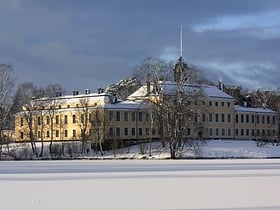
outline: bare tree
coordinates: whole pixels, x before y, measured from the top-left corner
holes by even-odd
[[[262,108],[272,107],[273,103],[273,99],[275,98],[275,91],[272,90],[268,88],[260,88],[262,89],[257,89],[257,90],[250,93],[249,96],[252,104],[257,107],[264,107]]]
[[[89,98],[83,98],[79,100],[79,105],[80,107],[78,113],[78,122],[80,130],[80,140],[82,144],[82,155],[83,157],[86,151],[86,146],[90,136],[90,131],[92,114],[90,111]]]
[[[14,81],[11,76],[12,70],[13,72],[12,65],[4,64],[0,64],[0,158],[1,160],[2,152],[2,146],[5,140],[4,130],[9,129],[11,129],[11,124],[9,124],[9,120],[11,105],[12,105],[10,100],[11,96],[11,90],[14,85]]]
[[[65,92],[59,84],[49,84],[45,89],[44,91],[45,95],[44,102],[46,106],[44,107],[46,110],[46,117],[48,117],[50,126],[50,139],[49,150],[50,156],[51,158],[53,153],[52,149],[54,137],[54,127],[56,123],[56,121],[59,121],[59,119],[56,119],[56,115],[57,111],[63,103],[63,100],[60,98],[59,97]]]

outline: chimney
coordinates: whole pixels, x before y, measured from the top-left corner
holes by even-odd
[[[149,73],[147,76],[147,95],[150,95],[151,89],[150,75]]]
[[[223,91],[224,91],[223,83],[222,78],[219,78],[218,84],[218,88]]]
[[[89,89],[85,89],[85,93],[86,95],[90,94],[90,90]]]
[[[58,97],[62,96],[62,92],[56,92],[56,97]]]
[[[73,91],[73,96],[75,96],[79,94],[80,93],[76,90]]]

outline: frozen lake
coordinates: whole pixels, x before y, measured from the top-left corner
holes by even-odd
[[[238,160],[121,160],[91,161],[93,160],[74,161],[0,161],[0,210],[7,210],[47,210],[65,209],[69,210],[106,209],[166,209],[170,210],[189,209],[204,210],[225,209],[232,210],[239,209],[258,210],[262,209],[273,210],[280,210],[280,159],[242,159]]]

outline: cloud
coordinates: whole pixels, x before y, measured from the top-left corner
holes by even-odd
[[[247,29],[247,33],[264,38],[280,37],[280,27],[279,23],[280,15],[280,10],[276,10],[268,12],[259,14],[250,15],[232,16],[227,16],[217,17],[211,21],[209,21],[206,23],[197,25],[193,27],[194,31],[198,33],[202,33],[209,30],[220,31],[231,31],[243,29]]]
[[[209,1],[199,0],[189,1],[179,0],[175,1],[163,0],[146,0],[134,2],[127,0],[85,0],[81,2],[73,0],[61,1],[50,0],[46,1],[30,0],[10,0],[1,3],[0,14],[1,27],[0,40],[0,62],[13,64],[18,82],[31,81],[41,86],[56,82],[61,84],[69,92],[75,89],[105,87],[109,84],[131,75],[133,67],[140,63],[144,59],[150,56],[177,60],[179,56],[179,27],[183,24],[184,32],[184,49],[183,56],[187,62],[199,65],[213,75],[214,82],[221,75],[230,83],[250,84],[257,86],[268,83],[278,86],[277,76],[269,77],[280,67],[278,55],[280,47],[279,26],[279,2],[271,0],[264,1],[238,0],[233,1],[215,0]],[[251,78],[249,82],[245,79],[237,81],[235,76]],[[250,75],[246,75],[240,70],[249,69]],[[267,76],[262,72],[266,72]]]

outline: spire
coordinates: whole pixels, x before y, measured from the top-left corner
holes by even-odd
[[[180,31],[180,56],[182,59],[183,55],[183,29],[181,24]]]

